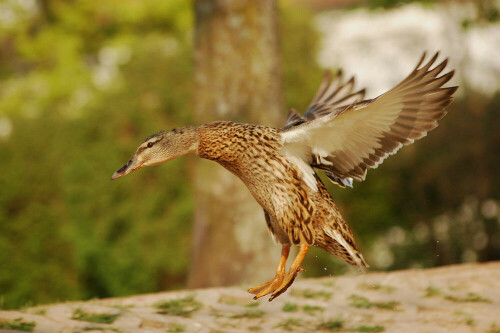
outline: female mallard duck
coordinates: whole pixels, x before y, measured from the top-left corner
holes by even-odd
[[[282,244],[282,253],[275,277],[271,280],[248,291],[257,298],[270,294],[270,301],[286,291],[302,269],[301,264],[310,246],[314,245],[342,259],[352,265],[364,268],[368,266],[355,244],[352,232],[342,217],[329,194],[314,169],[324,170],[331,181],[343,187],[352,185],[352,180],[363,181],[368,168],[375,168],[389,155],[393,154],[402,147],[426,135],[446,113],[445,109],[451,102],[457,87],[441,87],[453,77],[453,71],[438,77],[447,64],[447,59],[431,69],[438,53],[424,66],[425,52],[417,66],[406,79],[386,93],[372,100],[364,100],[364,90],[354,92],[354,78],[343,84],[341,72],[333,80],[326,74],[316,96],[303,116],[291,109],[284,129],[222,121],[210,123],[199,127],[188,127],[159,132],[144,140],[127,164],[113,174],[112,180],[144,167],[163,163],[189,153],[195,153],[200,157],[216,161],[241,179],[264,210],[265,218],[270,232],[274,239]],[[291,244],[301,247],[287,274],[285,267]]]

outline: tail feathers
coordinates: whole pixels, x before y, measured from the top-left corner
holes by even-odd
[[[369,266],[365,260],[360,252],[346,240],[338,230],[328,229],[329,230],[324,230],[327,235],[337,242],[344,251],[340,251],[342,253],[338,253],[339,251],[335,251],[335,247],[333,247],[333,254],[338,256],[345,261],[353,266],[357,266],[360,270],[364,272]]]
[[[365,260],[363,256],[360,252],[356,252],[356,256],[358,257],[360,264],[357,265],[360,271],[365,272],[370,267]]]

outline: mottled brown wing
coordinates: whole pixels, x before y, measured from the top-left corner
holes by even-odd
[[[447,60],[430,69],[438,57],[437,53],[427,64],[422,65],[425,58],[425,52],[420,61],[411,74],[393,89],[371,101],[360,103],[341,112],[333,113],[282,131],[282,137],[284,148],[287,152],[306,159],[314,167],[326,170],[343,179],[350,177],[359,181],[364,180],[368,168],[375,168],[389,155],[395,153],[401,147],[421,138],[438,125],[437,121],[446,114],[445,107],[451,103],[453,94],[458,87],[441,87],[453,77],[454,71],[438,76],[446,66]]]

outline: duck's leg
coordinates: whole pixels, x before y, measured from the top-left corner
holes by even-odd
[[[250,293],[255,294],[254,300],[255,300],[272,292],[279,286],[282,284],[284,277],[286,273],[286,262],[289,255],[290,250],[290,246],[291,245],[287,244],[282,246],[281,257],[276,273],[275,277],[271,280],[265,283],[258,286],[252,288],[247,291]]]
[[[291,266],[288,274],[286,274],[286,278],[281,282],[273,292],[269,299],[271,301],[286,291],[292,284],[297,276],[298,272],[305,271],[301,267],[302,262],[309,249],[309,245],[304,245],[300,245],[299,253],[298,253]]]

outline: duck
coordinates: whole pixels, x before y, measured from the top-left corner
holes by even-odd
[[[303,272],[302,263],[310,247],[315,246],[362,270],[368,269],[368,265],[356,244],[352,231],[338,209],[317,172],[324,171],[327,179],[341,187],[352,187],[354,181],[363,181],[369,169],[378,167],[388,156],[396,153],[401,147],[427,135],[447,113],[445,109],[452,101],[457,86],[443,87],[454,76],[454,70],[441,75],[447,64],[448,58],[434,66],[440,52],[435,53],[427,62],[425,51],[417,65],[404,80],[385,93],[373,99],[364,99],[366,89],[356,90],[354,76],[345,82],[341,69],[334,76],[327,70],[316,94],[303,116],[293,109],[289,111],[285,126],[281,128],[228,121],[217,121],[199,126],[191,126],[158,132],[146,138],[125,165],[116,171],[111,178],[116,179],[142,168],[167,162],[187,154],[214,161],[241,179],[263,210],[267,227],[273,239],[281,245],[281,255],[274,278],[247,291],[257,299],[267,295],[271,301],[286,291],[293,283],[299,272]],[[287,272],[286,265],[292,245],[300,247]]]

